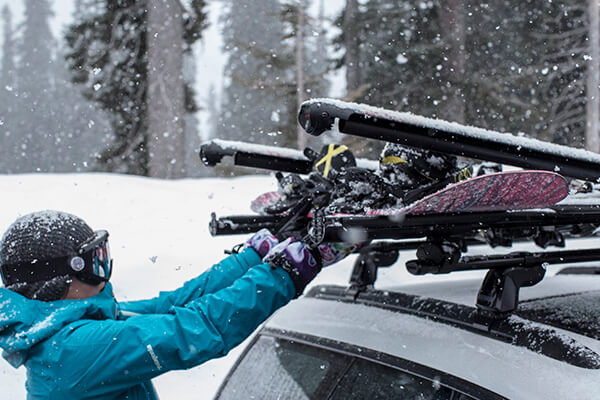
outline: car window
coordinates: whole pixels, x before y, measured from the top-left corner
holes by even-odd
[[[229,399],[296,399],[300,400],[309,399],[321,399],[325,398],[351,361],[351,357],[322,350],[314,347],[262,335],[254,344],[229,378],[225,386],[217,398],[222,400]]]
[[[336,400],[361,399],[428,399],[441,400],[450,399],[452,395],[452,390],[442,386],[435,382],[414,376],[393,368],[360,359],[356,359],[337,387],[331,399]]]

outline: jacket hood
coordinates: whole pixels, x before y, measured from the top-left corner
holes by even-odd
[[[29,299],[15,292],[4,288],[0,288],[0,347],[3,351],[2,355],[10,364],[16,368],[23,364],[27,358],[28,352],[32,347],[50,337],[67,325],[78,320],[88,318],[115,319],[117,312],[117,303],[113,295],[112,286],[108,282],[105,287],[99,294],[84,300],[60,300],[52,302],[46,302]]]

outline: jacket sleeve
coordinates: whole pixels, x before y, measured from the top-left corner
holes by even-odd
[[[210,359],[223,356],[249,336],[258,326],[276,310],[289,302],[295,296],[295,289],[289,275],[280,268],[272,269],[267,263],[254,267],[228,287],[191,301],[185,307],[175,306],[166,314],[153,314],[134,316],[125,320],[81,321],[61,331],[62,339],[55,336],[59,361],[68,363],[70,367],[60,369],[60,374],[66,374],[57,381],[70,383],[63,389],[72,393],[76,392],[92,396],[126,389],[171,370],[186,369],[200,364]]]
[[[262,264],[260,256],[252,249],[248,248],[239,253],[230,255],[197,277],[185,283],[181,288],[168,292],[161,292],[158,297],[151,299],[127,302],[123,302],[119,304],[121,312],[126,316],[138,314],[156,314],[168,312],[171,307],[176,306],[184,306],[189,302],[204,295],[216,292],[231,285],[235,280],[239,278],[247,272],[249,268],[255,265]]]

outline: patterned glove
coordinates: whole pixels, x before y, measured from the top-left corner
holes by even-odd
[[[259,255],[261,259],[265,257],[272,249],[278,245],[279,241],[268,229],[264,228],[254,234],[250,239],[248,239],[244,245],[244,248],[253,248]]]
[[[300,296],[306,287],[316,276],[322,268],[322,263],[319,255],[314,254],[304,242],[296,241],[290,237],[273,248],[265,257],[263,261],[268,263],[273,268],[282,267],[290,276],[296,289],[296,297]]]

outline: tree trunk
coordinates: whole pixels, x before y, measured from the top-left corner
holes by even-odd
[[[439,114],[440,118],[450,120],[454,122],[465,123],[465,102],[463,89],[465,78],[465,41],[464,0],[448,0],[443,2],[441,6],[440,21],[444,46],[444,50],[443,54],[448,61],[444,66],[442,73],[442,84],[446,86],[446,90],[442,90],[448,97],[440,110]]]
[[[586,149],[596,152],[600,152],[600,140],[598,131],[600,114],[600,92],[599,88],[600,80],[600,29],[599,0],[588,0],[589,28],[589,54],[590,58],[587,64],[586,101],[586,126],[585,137]]]
[[[358,0],[347,0],[344,12],[343,24],[344,38],[344,44],[346,51],[345,56],[346,78],[346,91],[349,93],[358,89],[361,84],[359,62],[359,42],[358,31],[359,25],[357,20],[358,12]]]
[[[304,29],[305,21],[304,1],[300,0],[298,6],[298,16],[296,30],[296,58],[297,80],[297,109],[299,110],[302,103],[305,99],[304,76]],[[301,150],[305,148],[307,140],[304,131],[300,125],[296,122],[297,130],[297,147]]]
[[[185,177],[185,145],[184,122],[185,107],[183,73],[183,41],[182,7],[178,0],[148,0],[147,40],[148,54],[148,85],[146,95],[148,128],[146,141],[148,148],[148,176],[169,179]]]

